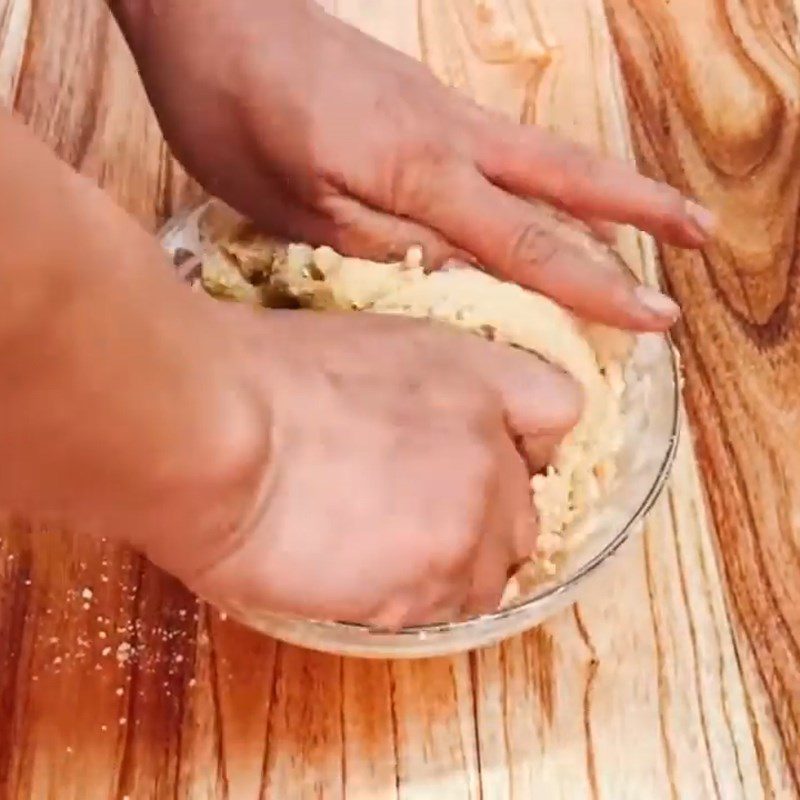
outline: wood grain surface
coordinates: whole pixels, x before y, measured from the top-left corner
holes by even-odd
[[[800,65],[797,0],[327,0],[330,10],[428,63],[442,79],[524,122],[541,123],[612,154],[637,159],[642,169],[699,197],[721,215],[721,234],[701,256],[666,250],[625,229],[619,245],[632,266],[654,281],[660,259],[665,280],[686,311],[677,339],[683,355],[693,437],[685,437],[670,490],[653,515],[646,536],[631,545],[579,604],[539,629],[484,652],[427,662],[357,662],[303,652],[241,629],[205,608],[174,582],[129,553],[7,519],[0,530],[0,800],[91,800],[371,798],[682,800],[800,797],[800,407],[800,341],[798,287],[798,207],[800,199]],[[115,199],[151,228],[198,195],[165,148],[123,44],[100,0],[0,0],[0,93],[68,162],[99,181]],[[4,454],[4,468],[13,470],[13,454]]]

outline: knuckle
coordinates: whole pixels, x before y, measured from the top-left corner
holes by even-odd
[[[594,154],[581,148],[577,148],[570,156],[568,162],[569,169],[575,181],[579,185],[594,181],[603,169],[603,162]]]
[[[534,223],[527,223],[513,237],[509,247],[507,261],[512,268],[523,264],[530,275],[534,275],[538,272],[547,269],[556,259],[559,249],[558,241],[545,229]]]
[[[331,194],[320,198],[317,206],[318,212],[325,221],[326,243],[343,254],[360,254],[362,250],[374,245],[375,235],[369,228],[368,221],[362,208],[355,202],[336,194]]]
[[[432,233],[397,218],[377,216],[354,201],[338,196],[331,196],[320,203],[320,213],[326,218],[330,230],[327,243],[345,254],[352,254],[379,260],[399,260],[404,258],[409,248],[416,245],[421,247],[424,255],[441,251],[441,247]]]
[[[360,228],[361,218],[357,205],[337,194],[333,193],[320,198],[317,204],[318,211],[339,230],[348,231]]]
[[[597,156],[579,147],[571,147],[564,153],[563,162],[563,169],[561,173],[561,189],[564,197],[571,198],[582,195],[588,185],[592,184],[597,178],[601,169],[601,163]]]
[[[561,142],[553,142],[548,139],[545,148],[536,148],[537,156],[546,176],[547,194],[557,200],[560,204],[571,205],[584,193],[587,183],[594,179],[597,169],[596,158],[579,147]]]
[[[397,213],[407,215],[425,215],[426,211],[441,195],[441,186],[446,183],[442,176],[448,171],[452,155],[445,142],[432,135],[417,136],[409,135],[400,139],[390,160],[390,166],[387,172],[387,185],[385,190],[391,210]]]

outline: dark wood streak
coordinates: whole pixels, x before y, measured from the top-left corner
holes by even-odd
[[[174,216],[175,212],[173,204],[172,190],[175,176],[174,161],[165,142],[159,148],[159,157],[157,181],[158,186],[154,211],[158,225],[162,225]]]
[[[698,704],[702,737],[716,798],[723,800],[711,747],[705,701],[701,683],[697,633],[686,582],[684,559],[679,537],[674,535],[675,556],[678,566],[679,583],[683,605],[685,609],[692,655],[692,669],[695,694]],[[674,498],[670,495],[669,500],[670,515],[673,521],[673,529],[676,529],[677,519],[674,504]]]
[[[392,743],[395,759],[395,776],[394,787],[397,798],[400,798],[400,787],[401,781],[399,765],[400,740],[397,710],[397,693],[395,680],[391,668],[391,664],[387,662],[385,666],[388,674],[390,702],[390,710],[389,708],[392,737]]]
[[[589,653],[589,659],[582,703],[584,734],[586,746],[586,768],[592,800],[599,800],[600,795],[597,777],[597,763],[594,748],[594,742],[591,715],[592,692],[600,664],[597,651],[582,618],[579,605],[574,605],[573,610],[573,615],[579,635]]]
[[[345,689],[344,660],[339,659],[339,693],[340,697],[339,718],[339,723],[341,731],[340,775],[341,787],[341,794],[342,798],[346,798],[348,773],[347,766],[347,734],[345,714],[345,702],[344,704]]]
[[[739,748],[735,739],[730,711],[728,694],[726,690],[725,663],[723,645],[725,632],[721,631],[719,625],[715,623],[713,628],[715,643],[718,653],[717,671],[720,702],[735,759],[738,779],[744,793],[744,776],[741,761]],[[711,577],[703,548],[698,546],[696,550],[698,558],[698,563],[703,579],[704,596],[709,608],[713,608],[713,601],[710,593]],[[722,601],[728,626],[726,630],[731,646],[736,647],[735,638],[733,634],[729,612],[727,605],[727,599],[723,596]],[[672,519],[677,519],[674,497],[669,498]],[[705,509],[697,509],[698,518],[702,518],[705,513]],[[740,671],[740,678],[744,684],[744,678]],[[753,736],[757,736],[757,730],[753,730]],[[747,691],[745,686],[742,691]]]
[[[24,704],[26,693],[26,675],[22,667],[22,659],[26,627],[29,622],[31,594],[32,555],[29,548],[15,549],[11,553],[0,547],[0,559],[13,555],[13,560],[5,564],[5,579],[0,586],[0,798],[13,800],[12,787],[18,782],[12,774],[17,752],[17,743],[23,737],[22,729],[26,718]],[[21,527],[16,522],[13,527],[16,532]],[[21,525],[23,535],[28,532]],[[18,537],[10,536],[11,543]]]
[[[669,686],[665,671],[665,656],[661,642],[662,633],[658,610],[653,588],[653,567],[649,541],[646,535],[644,543],[644,555],[647,589],[654,636],[653,635],[656,659],[659,706],[659,727],[665,761],[670,793],[672,800],[679,800],[677,785],[677,771],[675,755],[672,748],[666,720],[667,712],[670,702]]]
[[[741,679],[742,690],[744,694],[746,710],[759,770],[759,777],[767,798],[775,798],[775,793],[767,763],[767,757],[762,739],[762,733],[756,717],[753,700],[744,677],[744,671],[739,646],[734,636],[733,645],[737,668]]]
[[[269,780],[270,748],[276,724],[274,717],[277,706],[277,696],[279,683],[282,678],[283,654],[284,646],[279,643],[275,648],[269,709],[265,734],[261,770],[261,779],[259,789],[259,800],[268,800],[267,792]]]
[[[472,652],[468,654],[468,658],[472,700],[471,704],[472,720],[475,732],[476,746],[475,750],[476,756],[478,773],[483,774],[483,757],[479,733],[480,729],[479,703],[480,691],[480,672],[478,666],[478,657],[476,653]],[[481,781],[478,782],[479,800],[483,800],[484,796],[483,785]]]
[[[211,611],[208,607],[204,607],[203,612],[205,629],[209,638],[209,652],[211,693],[214,716],[214,750],[216,758],[216,768],[217,786],[220,793],[220,800],[228,800],[229,790],[226,762],[225,742],[223,734],[224,716],[220,696],[220,679],[217,649],[215,645],[214,631],[211,622]]]
[[[503,724],[502,728],[504,749],[509,761],[509,780],[508,787],[509,795],[513,797],[513,773],[515,756],[513,744],[515,739],[512,734],[510,717],[511,703],[509,688],[508,644],[502,643],[499,647],[499,660],[501,675],[501,695],[503,714]]]
[[[542,713],[542,718],[548,725],[552,725],[554,715],[557,692],[555,661],[555,641],[543,625],[523,635],[526,662],[530,682],[536,692]]]

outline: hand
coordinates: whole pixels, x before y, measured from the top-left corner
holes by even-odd
[[[375,258],[401,255],[411,244],[422,244],[429,265],[435,266],[452,257],[476,259],[495,274],[538,290],[590,319],[636,330],[664,330],[677,319],[678,306],[653,289],[640,289],[609,248],[561,233],[564,225],[524,198],[538,198],[598,228],[606,221],[634,224],[675,245],[702,245],[713,223],[710,214],[669,187],[641,177],[629,165],[603,159],[535,127],[523,127],[482,110],[454,91],[446,89],[420,64],[331,17],[308,0],[172,0],[168,3],[121,0],[119,13],[164,132],[176,154],[203,185],[272,232],[314,244],[327,243],[346,254]]]
[[[270,454],[256,501],[242,508],[238,530],[218,537],[198,536],[195,528],[140,543],[153,560],[182,578],[193,590],[221,607],[243,615],[265,611],[364,623],[394,629],[405,625],[444,621],[497,609],[510,567],[534,553],[536,530],[527,471],[542,466],[542,461],[526,466],[513,441],[524,438],[541,460],[579,417],[580,394],[572,380],[535,357],[461,333],[417,321],[368,315],[298,312],[261,312],[220,305],[228,334],[238,344],[227,352],[241,384],[250,386],[252,400],[227,414],[231,420],[258,419],[253,409],[268,409]],[[219,485],[208,497],[224,505],[227,489]]]

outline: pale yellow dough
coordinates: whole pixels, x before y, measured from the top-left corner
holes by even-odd
[[[271,305],[269,295],[287,295],[308,308],[354,310],[438,320],[533,352],[572,375],[584,388],[585,405],[581,420],[559,447],[553,463],[545,473],[532,477],[533,502],[541,520],[538,548],[529,571],[554,573],[558,554],[574,545],[569,536],[571,526],[594,505],[614,479],[616,455],[622,443],[621,397],[624,389],[624,364],[632,348],[632,336],[600,326],[588,326],[547,298],[468,267],[425,273],[420,264],[420,253],[413,248],[402,263],[378,263],[340,256],[328,247],[314,249],[303,244],[279,247],[264,238],[238,242],[234,237],[210,250],[203,262],[203,281],[209,291],[243,301]],[[262,283],[257,288],[245,279],[258,272]],[[516,584],[510,588],[509,598],[520,590]]]

